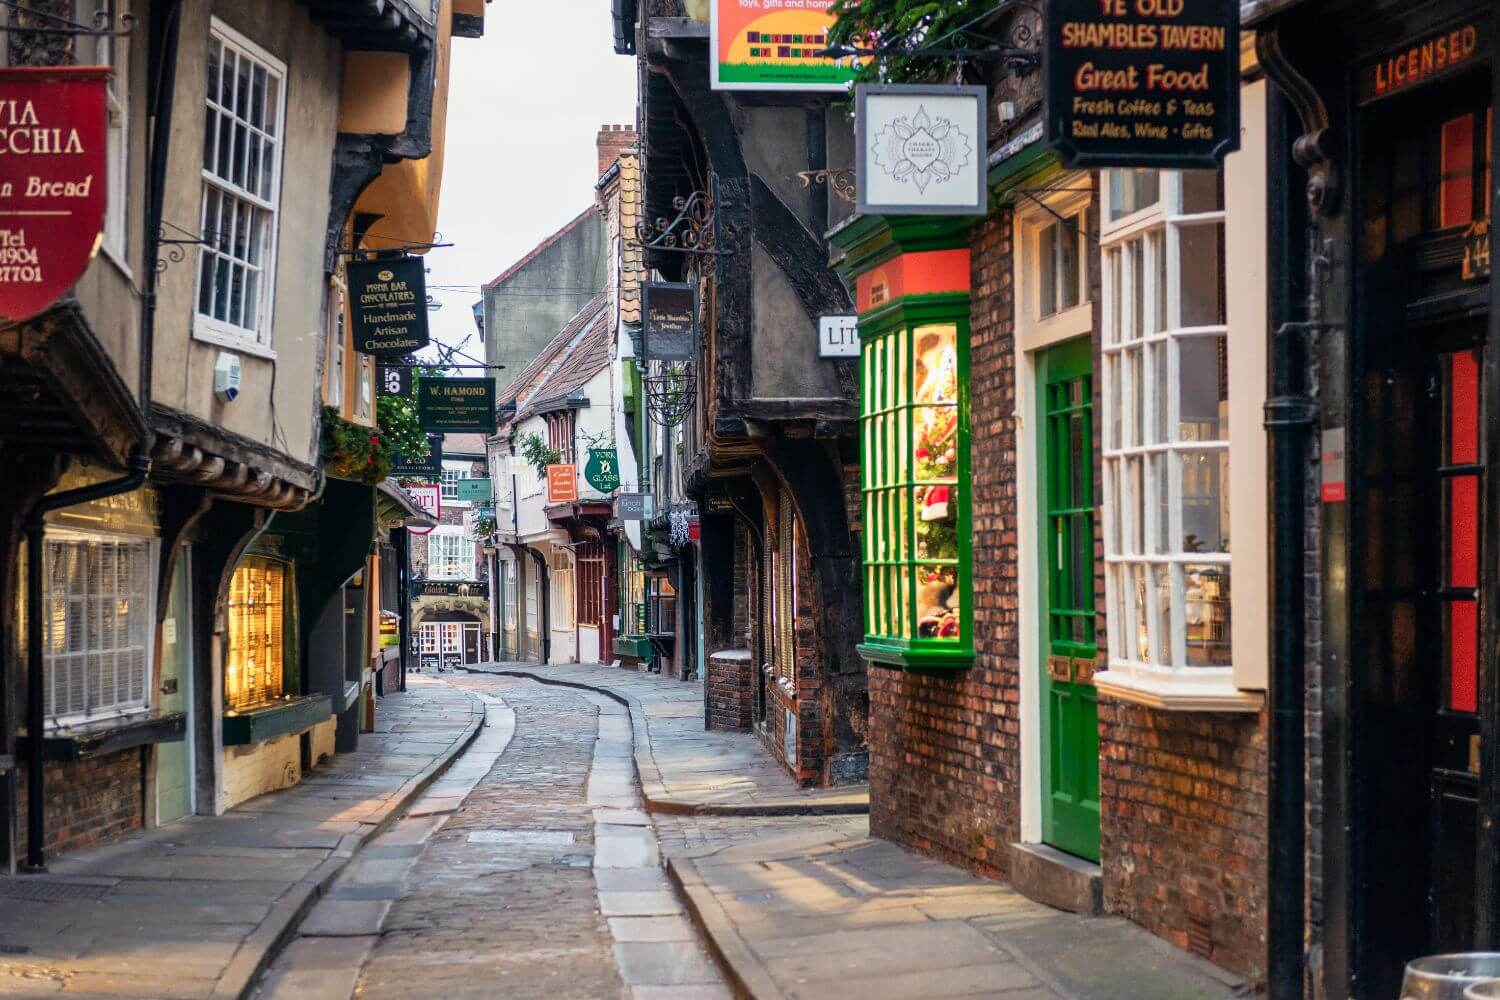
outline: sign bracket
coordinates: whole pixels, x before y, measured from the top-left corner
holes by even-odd
[[[107,0],[92,16],[92,26],[74,20],[65,16],[34,8],[16,0],[0,0],[0,7],[30,18],[39,18],[49,23],[37,25],[0,24],[0,34],[29,34],[100,37],[125,37],[131,34],[138,20],[133,11],[116,13],[114,0]]]

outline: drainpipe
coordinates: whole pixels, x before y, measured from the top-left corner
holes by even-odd
[[[1305,487],[1309,443],[1318,413],[1309,385],[1310,342],[1323,330],[1321,289],[1328,261],[1319,253],[1316,227],[1312,228],[1306,268],[1305,320],[1286,319],[1274,330],[1271,347],[1270,397],[1265,405],[1265,427],[1269,436],[1271,469],[1273,627],[1271,640],[1268,821],[1267,984],[1270,1000],[1300,1000],[1304,994],[1305,958],[1304,926],[1306,813],[1305,734]],[[1272,199],[1269,246],[1295,254],[1289,196]],[[1287,149],[1284,101],[1271,101],[1271,177],[1286,176],[1276,151]],[[1288,268],[1269,286],[1271,316],[1295,316],[1292,291],[1293,269]]]

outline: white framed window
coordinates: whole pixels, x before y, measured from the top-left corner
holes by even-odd
[[[428,535],[429,553],[428,580],[475,580],[474,544],[461,526],[444,525],[436,528]]]
[[[1264,655],[1237,649],[1233,615],[1245,613],[1231,586],[1238,579],[1231,553],[1241,543],[1231,525],[1230,325],[1226,289],[1226,218],[1223,173],[1215,171],[1172,172],[1106,171],[1101,177],[1105,218],[1101,240],[1103,323],[1101,352],[1103,505],[1109,662],[1095,680],[1102,693],[1170,709],[1257,710],[1260,698],[1240,691],[1234,667],[1239,655]],[[1263,324],[1243,323],[1242,339],[1265,338]],[[1236,381],[1251,396],[1264,397],[1253,378]],[[1245,559],[1265,558],[1250,547]]]
[[[212,22],[208,49],[206,114],[203,147],[200,231],[208,244],[200,250],[194,336],[201,340],[260,353],[270,353],[271,327],[285,92],[285,65],[216,19]]]
[[[575,574],[573,558],[567,550],[554,549],[549,560],[550,608],[550,627],[555,631],[565,631],[576,628],[575,587]]]
[[[43,549],[44,620],[42,624],[45,676],[45,708],[49,727],[108,719],[145,711],[149,708],[155,614],[155,540],[122,535],[88,534],[48,530]]]
[[[440,477],[440,482],[442,499],[446,502],[457,502],[458,488],[458,482],[463,477],[464,465],[460,463],[443,461]]]
[[[438,626],[434,623],[424,623],[420,630],[420,652],[434,654],[438,652]]]

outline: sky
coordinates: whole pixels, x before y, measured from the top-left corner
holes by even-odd
[[[601,124],[634,124],[636,98],[635,57],[614,54],[610,6],[607,0],[551,0],[543,4],[498,0],[486,6],[486,35],[481,39],[454,38],[444,165],[438,227],[443,240],[454,247],[433,249],[427,256],[429,293],[443,305],[429,316],[432,337],[454,345],[475,330],[471,308],[480,295],[479,287],[593,203],[597,169],[595,138]],[[483,357],[476,334],[465,352]],[[456,291],[432,286],[465,286]]]

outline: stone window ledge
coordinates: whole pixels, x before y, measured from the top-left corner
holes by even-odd
[[[320,694],[294,698],[268,706],[243,712],[225,713],[222,722],[223,746],[246,745],[263,742],[281,735],[304,732],[325,721],[333,715],[330,695]]]
[[[1264,693],[1236,688],[1228,678],[1198,679],[1182,674],[1145,677],[1118,670],[1107,670],[1094,675],[1094,684],[1100,696],[1160,710],[1181,711],[1247,713],[1259,712],[1264,705]]]

